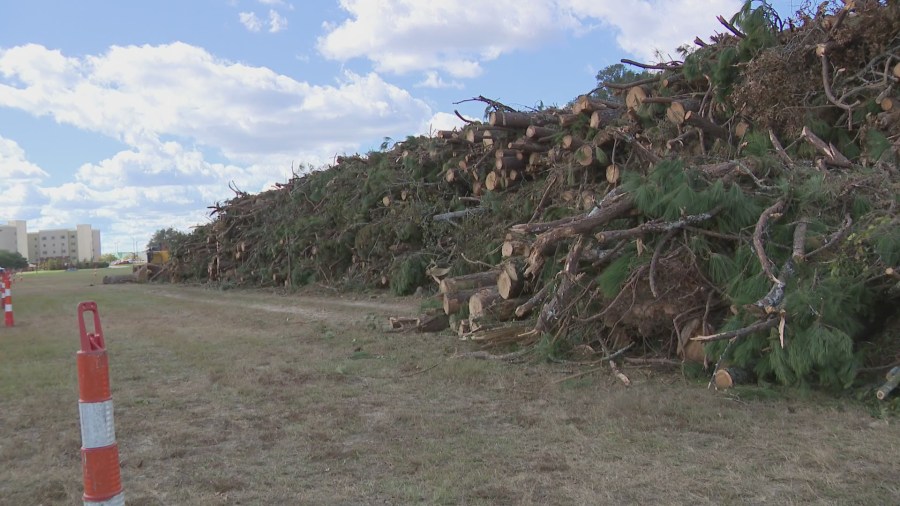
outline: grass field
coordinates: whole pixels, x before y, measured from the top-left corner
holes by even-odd
[[[311,504],[585,505],[618,504],[900,504],[900,428],[895,421],[874,419],[859,404],[815,395],[714,392],[672,370],[623,368],[634,384],[627,389],[604,369],[569,381],[556,381],[585,369],[573,364],[507,364],[454,356],[470,346],[447,335],[385,333],[382,329],[387,315],[413,315],[421,300],[308,293],[288,296],[259,291],[219,291],[168,285],[100,285],[104,270],[25,275],[13,290],[16,327],[0,329],[0,505],[80,504],[81,484],[75,355],[79,342],[75,308],[79,301],[97,301],[109,352],[117,437],[128,505]]]

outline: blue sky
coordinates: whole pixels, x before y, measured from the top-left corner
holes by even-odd
[[[596,71],[623,58],[657,61],[656,50],[676,58],[676,46],[723,30],[715,15],[731,16],[742,4],[737,0],[497,0],[482,3],[399,0],[206,0],[149,2],[0,0],[0,220],[26,219],[31,231],[89,223],[101,230],[104,253],[142,247],[155,230],[169,226],[184,230],[208,220],[207,206],[232,196],[228,182],[253,193],[288,179],[293,171],[326,165],[337,154],[370,151],[381,142],[459,125],[452,110],[480,119],[484,105],[452,103],[481,94],[519,108],[563,104],[594,87]],[[786,0],[771,2],[783,17],[789,17],[803,2]]]

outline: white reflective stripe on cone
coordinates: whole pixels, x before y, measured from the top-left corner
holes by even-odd
[[[105,501],[95,502],[88,501],[84,501],[84,506],[125,506],[124,493],[120,493],[112,498]]]
[[[12,312],[13,309],[11,304],[6,304],[5,307],[5,311],[8,312]]]
[[[94,448],[99,448],[111,445],[116,442],[113,414],[113,407],[112,400],[92,403],[79,402],[79,411],[81,423],[82,447],[87,449]]]

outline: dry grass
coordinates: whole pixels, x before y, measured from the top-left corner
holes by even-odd
[[[98,302],[109,349],[118,438],[128,505],[311,504],[793,504],[900,504],[896,472],[900,449],[898,425],[870,418],[859,406],[824,398],[748,400],[710,391],[675,374],[625,368],[635,385],[626,389],[604,371],[559,384],[553,381],[577,369],[558,365],[513,365],[452,357],[460,342],[446,336],[383,333],[378,326],[388,314],[412,314],[418,301],[412,299],[286,296],[262,292],[223,292],[175,286],[137,285],[90,286],[103,275],[87,272],[28,275],[13,291],[17,327],[0,330],[0,505],[77,504],[81,493],[74,351],[79,347],[74,306],[84,299]]]

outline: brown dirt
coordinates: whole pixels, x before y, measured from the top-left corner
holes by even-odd
[[[382,296],[352,299],[311,294],[288,296],[269,293],[139,285],[91,286],[87,272],[26,277],[14,293],[17,327],[0,330],[0,504],[77,504],[81,493],[77,412],[75,303],[90,298],[98,303],[110,354],[112,384],[124,484],[129,505],[320,504],[752,504],[888,504],[900,502],[900,488],[892,478],[900,452],[900,430],[895,422],[872,418],[858,404],[811,395],[804,398],[757,389],[719,393],[670,371],[624,367],[634,386],[626,388],[604,368],[570,381],[556,380],[589,369],[575,364],[509,364],[455,357],[467,347],[449,335],[393,334],[383,332],[384,317],[404,309],[413,314],[419,301]]]

